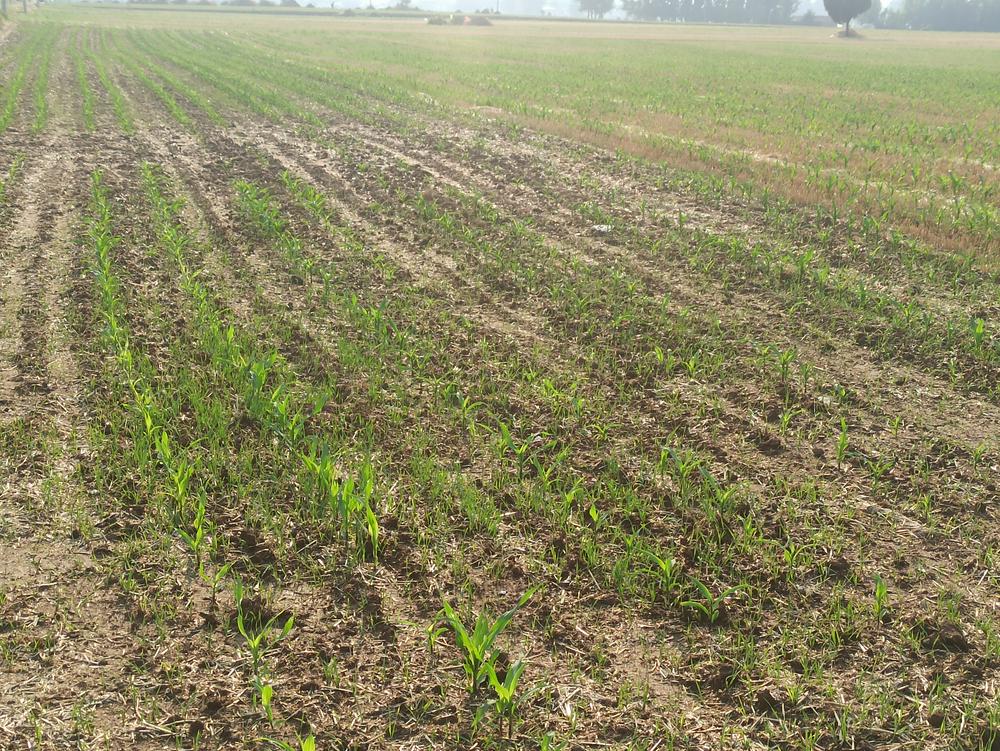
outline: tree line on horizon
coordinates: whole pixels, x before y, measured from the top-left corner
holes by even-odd
[[[616,8],[621,8],[630,19],[643,21],[771,24],[818,23],[822,20],[810,11],[799,15],[799,0],[619,0],[578,0],[579,9],[592,18],[602,18]],[[881,28],[1000,32],[1000,0],[905,0],[900,7],[883,8],[880,0],[868,2],[853,0],[825,0],[828,15],[843,24],[841,8],[854,19],[868,25]]]
[[[817,16],[811,9],[799,14],[800,0],[576,0],[579,9],[593,19],[601,19],[617,8],[623,10],[631,20],[652,22],[754,24],[812,24],[835,23],[848,26],[856,22],[877,28],[948,31],[1000,32],[1000,0],[904,0],[899,7],[883,7],[881,0],[823,0],[828,17]],[[124,0],[128,3],[223,5],[248,6],[314,7],[315,0]],[[417,0],[396,0],[391,9],[418,11]],[[486,9],[477,13],[490,14],[492,10]],[[7,1],[0,0],[5,10]]]

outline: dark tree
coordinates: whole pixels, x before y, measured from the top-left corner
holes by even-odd
[[[824,0],[824,6],[829,16],[836,23],[845,25],[844,36],[850,36],[850,21],[854,18],[868,11],[872,4],[872,0]]]
[[[600,19],[614,8],[615,0],[578,0],[578,5],[581,11],[586,12],[588,18],[593,19]]]
[[[632,19],[647,21],[677,20],[677,0],[632,0],[622,0],[622,7]]]

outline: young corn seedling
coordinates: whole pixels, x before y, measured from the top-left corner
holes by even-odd
[[[337,500],[338,510],[342,518],[354,525],[359,542],[367,538],[371,546],[373,559],[377,561],[379,538],[379,526],[372,507],[372,501],[374,490],[374,477],[371,464],[366,462],[362,467],[358,480],[349,478],[342,483]]]
[[[789,381],[791,363],[792,364],[796,358],[797,354],[793,348],[788,350],[779,350],[776,363],[782,385],[787,385]]]
[[[206,504],[206,498],[203,490],[198,497],[198,502],[192,522],[190,532],[182,527],[178,527],[178,533],[196,558],[197,571],[200,578],[211,587],[211,609],[215,609],[217,605],[217,596],[219,585],[231,569],[232,563],[225,564],[217,569],[213,575],[206,570],[204,554],[205,540],[209,527],[205,520]]]
[[[870,459],[866,460],[865,465],[872,479],[873,490],[877,488],[883,479],[895,466],[896,462],[894,458],[884,457],[886,458]]]
[[[499,654],[495,644],[498,637],[510,624],[516,612],[528,602],[537,589],[533,588],[525,592],[515,606],[492,621],[485,612],[479,614],[471,630],[466,627],[461,618],[447,601],[442,601],[443,607],[439,616],[453,633],[463,657],[463,667],[470,681],[470,693],[475,694],[488,672],[488,668],[494,665]]]
[[[287,637],[293,626],[293,616],[289,616],[282,627],[278,630],[277,623],[282,614],[277,614],[263,624],[257,624],[256,628],[251,624],[243,608],[244,592],[242,581],[237,578],[234,582],[234,596],[237,612],[237,629],[244,639],[250,652],[255,678],[260,682],[265,653],[283,639]]]
[[[435,655],[435,649],[439,640],[448,630],[448,625],[442,625],[442,621],[434,621],[424,629],[424,635],[426,640],[426,644],[428,652],[432,657]]]
[[[379,548],[380,530],[377,519],[372,507],[372,501],[374,490],[374,479],[371,465],[366,462],[362,467],[358,480],[349,477],[341,484],[335,500],[337,512],[346,524],[354,528],[356,543],[360,551],[364,552],[366,541],[370,548],[371,559],[377,562]]]
[[[744,588],[745,584],[731,587],[714,596],[707,586],[696,578],[688,576],[689,580],[695,587],[701,595],[701,599],[688,599],[679,603],[680,607],[694,611],[710,624],[715,624],[723,614],[723,607],[726,600],[734,593]]]
[[[801,281],[805,279],[810,266],[815,256],[815,250],[810,248],[794,256],[794,261],[797,272],[798,278]]]
[[[678,364],[678,360],[676,354],[670,350],[664,351],[660,346],[654,346],[651,353],[657,365],[661,367],[664,372],[668,374],[672,373]]]
[[[316,751],[316,742],[314,736],[311,735],[297,738],[297,745],[293,745],[285,741],[268,738],[262,739],[273,746],[280,751]]]
[[[233,564],[230,562],[219,567],[214,574],[210,574],[203,569],[201,572],[201,577],[211,588],[211,606],[213,610],[217,607],[217,595],[222,581],[228,574]]]
[[[172,483],[170,491],[174,504],[173,513],[175,520],[182,519],[188,506],[189,492],[189,484],[195,472],[195,467],[184,458],[175,454],[171,446],[171,442],[167,431],[161,428],[155,433],[154,442],[158,457],[170,477]]]
[[[657,587],[663,594],[667,602],[674,602],[680,587],[681,565],[675,558],[669,557],[663,558],[651,551],[647,551],[647,556],[653,565],[646,571],[655,577]]]
[[[14,182],[18,175],[24,162],[24,154],[18,154],[14,159],[7,171],[6,176],[0,175],[0,214],[2,214],[5,207],[6,193],[9,186]]]
[[[813,376],[814,368],[811,363],[805,362],[800,362],[799,369],[800,381],[803,392],[808,392],[809,383]]]
[[[272,705],[274,696],[273,685],[258,678],[254,679],[254,687],[257,693],[257,700],[259,700],[262,708],[268,720],[269,724],[274,725],[274,717]]]
[[[586,491],[583,486],[583,480],[577,477],[570,488],[561,492],[559,509],[565,519],[568,519],[572,512],[574,506],[577,502],[578,498],[582,498]]]
[[[887,427],[889,431],[893,436],[897,436],[903,426],[903,418],[897,414],[891,418],[887,423]]]
[[[889,613],[888,590],[888,586],[881,576],[876,576],[875,580],[874,591],[873,613],[878,620],[883,621]]]
[[[975,447],[972,452],[970,458],[970,463],[973,469],[978,469],[989,449],[989,447],[984,441]]]
[[[658,468],[671,474],[678,484],[679,495],[686,500],[695,488],[693,478],[694,472],[701,467],[701,460],[691,452],[686,450],[679,452],[670,447],[661,450]]]
[[[701,364],[702,350],[693,351],[688,358],[683,361],[683,365],[689,377],[693,379],[697,376]]]
[[[494,665],[487,664],[486,669],[489,682],[494,691],[494,697],[478,708],[474,720],[474,726],[478,726],[487,713],[495,711],[500,718],[502,733],[504,717],[507,721],[507,738],[511,739],[516,711],[519,701],[517,694],[518,684],[527,664],[522,660],[518,660],[509,667],[501,680]]]
[[[539,751],[566,751],[568,744],[568,740],[556,740],[556,735],[552,730],[539,737]]]
[[[812,544],[800,545],[789,539],[785,545],[781,547],[782,556],[786,569],[786,579],[790,582],[795,579],[797,570],[805,563],[811,550],[814,546]]]
[[[462,421],[468,428],[473,435],[476,433],[476,423],[475,419],[477,411],[483,406],[481,402],[473,400],[469,395],[461,399],[459,406]]]
[[[503,452],[511,454],[515,459],[517,463],[519,471],[519,476],[522,476],[529,459],[530,442],[519,443],[514,440],[506,423],[500,422],[500,428],[501,438],[500,440]]]
[[[789,407],[781,413],[779,423],[779,432],[782,436],[786,435],[789,429],[791,422],[795,417],[803,412],[803,410],[793,407]]]
[[[195,515],[191,525],[191,530],[187,531],[182,527],[178,527],[178,533],[196,558],[197,569],[200,576],[204,576],[204,570],[202,550],[206,532],[205,525],[206,497],[203,491],[198,496],[198,501],[195,511]]]
[[[981,318],[977,318],[972,321],[970,326],[975,348],[978,350],[982,350],[986,341],[986,328],[985,321]]]
[[[836,456],[838,465],[838,469],[842,467],[846,459],[849,445],[848,430],[846,419],[842,417],[841,422],[841,429],[836,446]]]
[[[317,446],[312,446],[309,452],[300,454],[300,458],[315,483],[321,503],[328,509],[331,516],[340,523],[345,543],[349,540],[351,530],[360,556],[370,552],[370,557],[377,563],[380,543],[380,528],[372,503],[374,491],[374,477],[371,464],[367,462],[363,465],[358,479],[351,478],[341,481],[337,479],[338,469],[333,458],[327,453],[317,452]]]

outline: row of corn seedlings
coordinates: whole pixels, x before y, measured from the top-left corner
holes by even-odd
[[[5,173],[0,176],[0,218],[4,217],[8,209],[8,203],[11,189],[16,183],[22,173],[25,158],[23,153],[16,154],[7,168]]]
[[[136,416],[128,437],[133,446],[131,457],[140,473],[147,474],[153,465],[157,467],[156,477],[149,476],[147,492],[153,493],[153,486],[162,486],[168,503],[166,511],[167,522],[194,558],[197,574],[211,589],[211,607],[215,608],[217,592],[233,567],[233,561],[215,566],[210,562],[221,554],[221,532],[205,513],[209,504],[208,484],[202,477],[214,471],[219,461],[210,457],[204,464],[191,448],[202,443],[209,453],[222,454],[228,447],[218,442],[218,427],[185,445],[170,436],[168,410],[161,406],[157,373],[148,356],[134,346],[128,323],[121,281],[115,272],[119,261],[113,250],[122,242],[114,233],[110,202],[100,174],[96,172],[93,178],[93,210],[88,229],[88,240],[96,255],[93,266],[105,344],[114,357],[120,381],[126,384],[132,400],[128,410]],[[294,619],[290,614],[279,623],[276,616],[263,623],[244,609],[245,587],[240,577],[233,577],[233,594],[236,610],[235,633],[243,639],[250,661],[250,680],[255,702],[270,725],[276,728],[281,723],[274,713],[275,690],[266,656],[292,630]],[[179,254],[174,257],[185,275],[185,285],[195,283],[185,263],[177,237],[160,217],[153,217],[162,242]],[[196,426],[203,424],[202,411],[213,411],[212,397],[201,391],[197,396],[189,397],[191,407],[197,413]],[[182,384],[186,377],[180,372],[172,381]],[[156,209],[169,212],[169,208],[160,202]],[[147,179],[153,179],[151,169],[143,171]]]
[[[135,129],[133,117],[125,97],[108,68],[106,50],[105,46],[99,42],[96,46],[92,37],[85,51],[85,55],[93,68],[101,85],[109,99],[117,122],[120,129],[127,134],[133,133]]]
[[[17,112],[18,100],[34,64],[38,63],[39,55],[44,59],[47,53],[48,45],[52,44],[51,27],[29,25],[26,32],[27,38],[21,41],[17,65],[2,93],[0,93],[0,133],[4,133],[11,124]],[[44,87],[40,92],[44,100]],[[40,91],[36,88],[36,94]]]
[[[495,620],[490,619],[483,611],[476,617],[474,627],[467,628],[460,617],[448,602],[444,602],[440,620],[428,629],[429,642],[433,644],[446,629],[452,631],[470,681],[470,689],[475,696],[484,682],[488,682],[494,695],[480,704],[474,719],[477,726],[491,710],[508,721],[508,738],[512,730],[519,698],[517,692],[519,680],[527,664],[520,660],[501,671],[495,662],[499,653],[496,640],[509,624],[516,610],[524,605],[531,596],[530,590],[516,606]],[[321,277],[328,286],[331,274],[310,257],[301,240],[292,233],[268,194],[258,186],[245,181],[236,183],[239,204],[247,219],[274,242],[295,273],[304,280],[311,280],[316,276]],[[312,200],[311,205],[331,226],[320,195],[308,192],[303,184],[292,181],[286,174],[285,182]]]
[[[317,515],[328,515],[359,558],[369,557],[378,560],[380,529],[375,511],[374,480],[369,461],[360,462],[357,479],[342,479],[346,458],[340,447],[331,444],[327,438],[307,431],[304,410],[293,398],[294,376],[274,352],[260,352],[249,337],[223,321],[221,311],[212,298],[211,291],[199,280],[197,270],[189,267],[188,254],[192,239],[178,219],[179,204],[164,194],[162,180],[155,169],[147,163],[142,170],[146,194],[152,206],[157,239],[178,270],[180,286],[193,302],[195,328],[201,344],[211,358],[213,364],[238,391],[248,411],[261,425],[275,434],[298,459],[309,479],[305,486],[312,489],[310,501],[312,512]]]
[[[89,81],[86,59],[82,51],[86,38],[78,32],[73,42],[70,46],[70,53],[74,68],[80,93],[81,113],[84,129],[88,132],[93,132],[95,128],[95,101],[94,94]]]
[[[111,205],[99,171],[92,176],[93,198],[92,214],[88,229],[88,239],[95,254],[93,271],[98,290],[99,309],[104,325],[102,336],[132,397],[130,409],[137,417],[137,428],[132,432],[133,455],[141,472],[155,463],[161,470],[168,501],[167,516],[171,525],[192,549],[197,561],[199,575],[207,576],[201,551],[209,531],[205,518],[206,495],[196,479],[197,460],[192,458],[186,446],[179,444],[167,430],[165,415],[158,400],[153,367],[145,354],[134,347],[128,324],[121,284],[116,272],[117,260],[113,251],[122,241],[114,232]]]
[[[35,78],[33,95],[35,116],[32,127],[33,133],[40,133],[45,127],[49,117],[48,101],[49,77],[53,54],[57,45],[63,36],[63,28],[55,26],[50,28],[43,43],[41,55],[35,66]]]
[[[191,85],[181,77],[168,69],[160,60],[148,54],[148,50],[142,46],[143,37],[134,33],[126,39],[130,46],[125,47],[118,43],[124,41],[116,37],[111,40],[115,52],[120,56],[141,61],[143,66],[165,86],[177,93],[201,111],[215,126],[226,127],[228,123],[218,110],[209,97],[200,89]]]

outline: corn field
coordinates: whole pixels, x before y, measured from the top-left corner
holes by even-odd
[[[864,40],[831,39],[825,29],[526,22],[500,17],[491,27],[465,28],[319,12],[84,6],[43,7],[0,27],[0,540],[0,749],[619,749],[633,751],[740,749],[1000,749],[1000,42],[988,36],[874,31]]]

